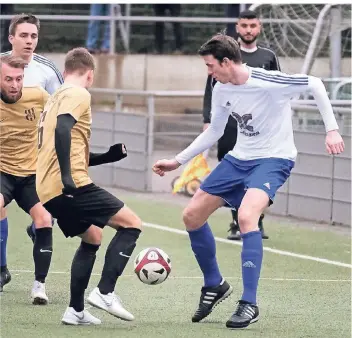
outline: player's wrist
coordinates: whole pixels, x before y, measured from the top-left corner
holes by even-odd
[[[173,157],[173,161],[176,163],[174,164],[178,166],[176,167],[180,167],[182,164],[177,158],[176,156],[174,159]]]
[[[331,129],[333,130],[329,130],[326,132],[327,134],[332,133],[338,132],[338,129]]]

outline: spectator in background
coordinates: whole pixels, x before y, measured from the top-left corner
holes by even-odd
[[[252,5],[249,4],[227,4],[225,8],[226,14],[225,12],[226,17],[231,18],[238,18],[241,12],[247,9]],[[236,41],[238,37],[235,27],[236,26],[232,23],[228,23],[227,26],[226,30],[226,34],[233,37],[234,37]]]
[[[91,20],[88,27],[88,34],[87,39],[86,46],[90,53],[94,54],[101,53],[108,53],[110,49],[110,26],[108,21],[103,21],[103,35],[102,44],[101,48],[98,47],[98,43],[100,34],[100,27],[101,21]],[[90,16],[110,16],[110,4],[91,4],[90,7]]]
[[[181,4],[155,4],[154,7],[155,15],[160,17],[161,16],[166,16],[166,11],[168,10],[171,16],[177,17],[180,16],[181,10]],[[155,22],[155,39],[157,52],[160,54],[163,54],[164,48],[163,50],[164,44],[164,22]],[[178,22],[173,22],[174,35],[176,48],[175,53],[181,52],[182,46],[182,41],[181,24]]]
[[[9,31],[10,20],[1,20],[1,28],[0,26],[1,31],[0,52],[2,52],[7,51],[11,49],[11,45],[8,39]],[[12,15],[14,12],[14,5],[12,4],[0,4],[0,14],[5,15]]]

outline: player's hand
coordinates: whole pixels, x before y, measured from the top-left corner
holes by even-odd
[[[204,123],[203,127],[203,131],[205,131],[210,125],[210,123]]]
[[[63,183],[64,187],[62,190],[62,193],[67,197],[73,198],[75,193],[77,189],[73,181],[69,179],[65,180],[66,179],[63,179]]]
[[[326,149],[329,154],[339,154],[343,152],[344,150],[344,142],[341,136],[337,130],[333,130],[328,132],[327,131],[325,143]]]
[[[109,151],[108,152],[109,159],[112,160],[109,162],[115,162],[119,161],[124,158],[127,157],[127,150],[125,144],[119,143],[110,147]]]
[[[165,174],[165,172],[172,171],[178,168],[181,164],[174,159],[170,160],[164,159],[162,160],[158,160],[153,166],[152,170],[157,174],[160,176],[164,176]]]

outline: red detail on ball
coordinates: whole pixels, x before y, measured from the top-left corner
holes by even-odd
[[[170,267],[163,257],[156,248],[151,248],[145,253],[144,257],[141,260],[137,265],[135,269],[135,272],[138,274],[140,272],[144,265],[148,264],[149,263],[158,263],[162,265],[165,269],[167,273],[168,276],[171,270]],[[148,256],[150,252],[155,252],[158,257],[158,259],[156,260],[152,260],[148,259]]]

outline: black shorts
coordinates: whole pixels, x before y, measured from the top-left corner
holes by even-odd
[[[218,161],[221,161],[226,154],[231,150],[233,149],[236,143],[237,139],[237,122],[234,118],[230,116],[227,124],[225,128],[223,136],[219,139],[218,144],[218,151],[217,153]]]
[[[73,197],[68,197],[62,194],[50,200],[43,205],[53,217],[57,219],[57,223],[60,228],[66,237],[73,237],[83,233],[93,224],[102,228],[108,223],[109,219],[119,211],[124,205],[124,203],[105,190],[92,183],[77,189]]]
[[[33,206],[40,202],[36,190],[36,177],[34,174],[29,176],[24,177],[16,176],[2,172],[0,172],[0,192],[4,197],[5,206],[9,204],[13,200],[15,200],[20,208],[22,208],[25,212],[29,214],[29,212]]]

